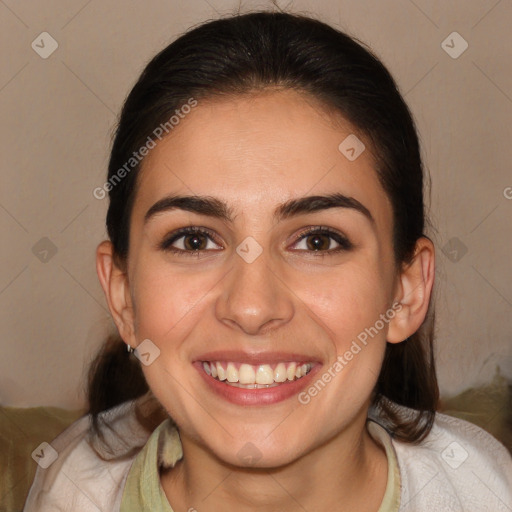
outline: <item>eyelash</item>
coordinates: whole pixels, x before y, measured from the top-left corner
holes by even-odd
[[[218,245],[220,245],[215,236],[211,231],[205,228],[189,226],[178,230],[171,234],[163,240],[159,246],[161,250],[179,255],[195,257],[199,257],[202,252],[206,251],[205,249],[199,250],[186,250],[178,249],[172,246],[173,243],[187,235],[196,235],[198,234],[205,235]],[[344,236],[328,227],[320,226],[306,228],[299,235],[293,245],[295,245],[301,241],[313,235],[327,235],[340,245],[334,249],[313,251],[315,250],[299,250],[305,252],[315,253],[316,256],[323,257],[327,255],[337,254],[343,251],[348,251],[353,248],[353,244]]]

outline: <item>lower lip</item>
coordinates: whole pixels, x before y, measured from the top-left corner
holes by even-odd
[[[219,396],[232,403],[239,405],[253,405],[253,406],[274,404],[285,400],[299,393],[308,386],[321,365],[315,364],[307,375],[293,381],[287,381],[277,386],[268,388],[250,389],[235,387],[220,381],[206,374],[203,368],[202,362],[195,362],[194,365],[210,389]]]

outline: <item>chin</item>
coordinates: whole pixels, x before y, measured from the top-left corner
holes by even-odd
[[[264,440],[252,439],[248,436],[246,442],[234,442],[232,439],[231,446],[235,449],[226,450],[226,443],[219,444],[218,446],[209,446],[209,450],[213,452],[216,457],[225,463],[238,468],[253,469],[269,469],[283,467],[293,462],[302,456],[305,451],[305,446],[301,444],[297,446],[295,440],[300,438],[294,435],[288,437],[288,441],[293,440],[293,445],[286,445],[286,439],[268,439]]]

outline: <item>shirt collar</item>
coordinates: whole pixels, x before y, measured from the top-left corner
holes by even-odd
[[[154,512],[173,512],[161,484],[160,477],[160,469],[172,467],[183,457],[182,447],[178,431],[171,419],[166,419],[152,433],[143,449],[139,453],[135,459],[129,471],[123,493],[120,512],[138,512],[142,510],[150,510]],[[388,478],[384,496],[378,512],[398,512],[400,504],[400,473],[396,454],[390,435],[385,428],[373,419],[367,419],[367,429],[373,439],[385,449],[388,462]]]

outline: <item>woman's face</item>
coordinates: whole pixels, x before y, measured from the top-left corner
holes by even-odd
[[[339,147],[355,131],[348,122],[333,124],[333,119],[310,98],[293,91],[276,91],[199,103],[145,159],[131,218],[128,277],[133,312],[134,346],[147,339],[160,350],[152,349],[143,369],[150,388],[179,426],[183,442],[187,440],[232,464],[266,465],[285,464],[316,448],[366,416],[370,396],[380,371],[397,283],[392,246],[392,207],[378,180],[369,146],[358,156],[353,137]],[[165,198],[188,197],[174,203],[151,208]],[[203,230],[198,234],[174,234],[186,226]],[[296,366],[309,373],[296,379]],[[258,381],[272,385],[239,384]]]

